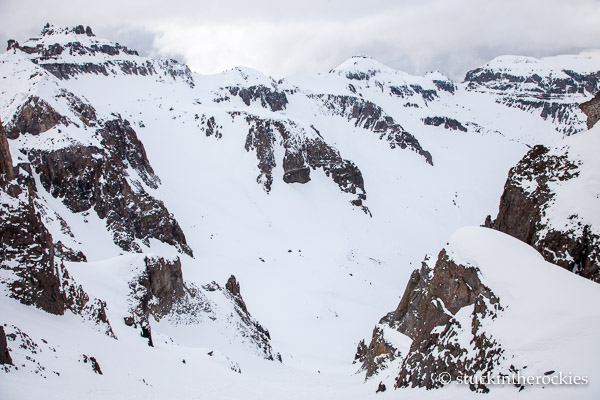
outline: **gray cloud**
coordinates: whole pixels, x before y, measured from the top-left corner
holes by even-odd
[[[239,65],[252,67],[278,78],[298,72],[327,71],[357,53],[367,54],[393,67],[419,74],[432,70],[438,70],[460,80],[465,72],[503,54],[531,55],[536,57],[583,52],[597,54],[600,31],[600,3],[596,0],[563,1],[559,0],[439,0],[407,1],[309,0],[292,2],[264,0],[215,0],[170,2],[151,0],[89,2],[70,0],[51,2],[22,0],[1,5],[4,11],[0,17],[0,40],[15,38],[22,41],[36,34],[47,21],[57,25],[90,25],[98,35],[136,49],[143,54],[172,57],[187,62],[195,72],[214,73]]]

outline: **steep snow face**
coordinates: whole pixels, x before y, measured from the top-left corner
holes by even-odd
[[[354,56],[330,71],[329,73],[332,74],[342,75],[349,79],[360,80],[369,79],[377,75],[380,76],[403,76],[407,77],[411,76],[407,74],[389,67],[367,56]]]
[[[566,182],[556,181],[552,183],[550,190],[555,193],[555,197],[547,209],[544,222],[555,229],[562,227],[568,229],[573,228],[577,225],[588,225],[594,234],[600,235],[600,193],[600,161],[596,155],[596,150],[600,145],[600,126],[597,125],[588,131],[567,139],[562,145],[552,150],[550,154],[558,156],[566,154],[577,167],[578,174]]]
[[[369,348],[359,346],[359,355],[369,377],[400,388],[413,387],[440,388],[450,383],[467,387],[474,391],[490,392],[505,391],[501,397],[520,391],[536,395],[536,379],[553,376],[553,386],[548,377],[544,397],[561,398],[565,390],[592,399],[595,390],[587,385],[600,371],[588,355],[597,353],[594,344],[600,325],[594,322],[599,313],[594,305],[600,298],[597,285],[544,260],[535,250],[519,240],[492,229],[469,227],[462,228],[453,234],[435,262],[427,259],[420,270],[414,270],[398,308],[383,318],[375,329]],[[500,376],[510,377],[515,382],[501,385],[485,379],[489,376],[497,381]],[[559,386],[560,382],[570,384],[569,388]]]
[[[594,281],[600,282],[600,257],[599,250],[600,238],[598,213],[600,186],[598,175],[599,164],[593,150],[599,145],[599,129],[595,127],[590,130],[564,140],[560,146],[549,148],[542,146],[536,146],[510,171],[500,203],[498,214],[495,221],[491,224],[494,228],[509,234],[533,246],[540,251],[547,260]]]
[[[49,231],[86,255],[89,263],[64,263],[90,293],[106,300],[108,316],[119,339],[110,341],[74,320],[51,318],[4,297],[1,314],[17,338],[17,328],[31,336],[44,352],[39,365],[61,373],[38,388],[60,396],[66,379],[74,385],[69,389],[86,396],[121,395],[187,398],[200,392],[232,397],[265,398],[284,394],[289,398],[368,398],[376,390],[371,382],[364,386],[351,361],[358,340],[367,336],[380,315],[396,305],[398,293],[423,255],[440,249],[451,233],[464,224],[477,225],[496,209],[508,169],[522,157],[531,143],[553,143],[561,138],[554,121],[498,103],[488,92],[471,91],[437,73],[416,77],[369,63],[366,79],[349,79],[344,71],[294,77],[277,82],[253,70],[238,68],[212,76],[171,74],[163,62],[120,51],[113,55],[94,49],[105,42],[86,34],[66,32],[41,37],[45,49],[57,43],[66,48],[70,39],[54,41],[49,38],[71,37],[86,49],[80,60],[68,50],[47,59],[34,51],[36,41],[12,48],[1,56],[1,115],[10,132],[17,126],[39,126],[19,116],[34,94],[55,110],[57,118],[42,122],[51,129],[19,130],[18,138],[9,140],[14,163],[33,163],[28,154],[78,144],[106,150],[97,132],[108,121],[121,119],[142,143],[149,165],[160,180],[154,187],[145,183],[135,168],[123,167],[129,187],[162,202],[170,220],[177,221],[195,258],[156,236],[137,241],[139,256],[117,246],[104,218],[95,213],[69,210],[64,198],[44,188],[42,173],[32,170]],[[124,284],[148,252],[172,258],[179,254],[184,279],[200,288],[210,281],[224,283],[232,273],[241,281],[246,306],[270,334],[273,351],[282,353],[283,365],[257,358],[239,333],[223,339],[219,332],[236,324],[224,310],[198,324],[171,324],[168,318],[150,322],[155,338],[155,349],[123,322]],[[3,375],[11,398],[23,397],[36,368],[33,361],[25,370]],[[96,126],[74,107],[68,101],[72,97],[94,108]],[[95,356],[105,376],[96,376],[81,355]],[[202,293],[230,312],[232,305],[221,299],[220,291]],[[96,188],[111,188],[114,180],[104,178]],[[61,229],[63,221],[74,236],[68,239]],[[18,360],[26,360],[27,352],[16,349]],[[139,215],[155,215],[143,207]],[[236,362],[243,374],[230,370]],[[50,346],[61,350],[55,359]],[[94,164],[111,164],[95,158]],[[198,370],[205,374],[199,383]]]
[[[456,263],[478,267],[482,282],[498,296],[504,308],[500,315],[486,327],[486,331],[495,338],[512,358],[507,357],[505,368],[511,364],[520,369],[526,366],[527,375],[542,375],[548,370],[561,371],[566,375],[596,376],[600,373],[590,354],[597,352],[592,344],[599,333],[598,310],[595,306],[600,299],[600,293],[596,284],[573,274],[555,265],[545,262],[539,253],[524,243],[502,233],[483,228],[465,228],[456,232],[451,238],[448,247],[450,256]]]

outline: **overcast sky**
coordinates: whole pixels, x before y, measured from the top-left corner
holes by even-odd
[[[240,65],[255,68],[278,79],[299,72],[325,72],[356,54],[365,54],[395,68],[418,74],[438,70],[461,81],[465,72],[503,54],[525,55],[537,57],[565,54],[600,54],[600,0],[424,0],[416,1],[394,0],[306,0],[300,1],[246,0],[103,0],[52,0],[0,0],[0,39],[5,47],[6,40],[13,38],[21,42],[38,34],[46,21],[57,26],[90,25],[96,35],[134,48],[144,55],[172,57],[187,63],[195,73],[215,73]]]

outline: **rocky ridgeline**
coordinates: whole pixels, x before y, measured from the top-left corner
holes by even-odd
[[[486,66],[466,72],[465,81],[467,90],[487,92],[491,92],[496,95],[496,102],[526,111],[538,114],[544,119],[550,120],[557,125],[557,130],[567,136],[585,130],[585,121],[581,120],[577,103],[567,100],[572,96],[576,95],[585,96],[594,94],[600,90],[600,71],[583,74],[567,69],[562,70],[562,74],[541,75],[534,72],[521,75],[504,69]]]
[[[510,170],[500,202],[498,214],[494,221],[488,218],[486,225],[510,235],[534,247],[550,262],[596,282],[600,282],[600,236],[594,232],[588,224],[577,223],[567,228],[551,225],[545,218],[548,207],[554,202],[555,196],[552,188],[555,183],[564,183],[579,176],[579,163],[569,157],[567,149],[561,154],[555,154],[549,149],[540,145],[531,149],[520,162]],[[577,222],[577,215],[573,214],[572,219]]]
[[[55,150],[24,149],[31,166],[39,176],[44,189],[63,202],[71,212],[82,213],[93,209],[101,219],[106,220],[107,227],[113,234],[114,242],[126,251],[141,252],[137,239],[149,246],[149,239],[154,238],[174,246],[181,252],[192,255],[192,251],[187,244],[185,236],[178,223],[162,202],[151,196],[143,186],[156,190],[160,183],[149,162],[143,145],[127,120],[123,120],[120,116],[108,121],[99,119],[94,108],[71,93],[62,90],[57,97],[67,101],[69,107],[80,121],[74,121],[60,114],[47,102],[32,95],[18,110],[8,125],[7,136],[13,140],[22,135],[40,135],[55,127],[74,125],[96,128],[93,137],[99,139],[100,145],[87,145],[75,142],[71,145]],[[141,181],[129,175],[133,172]]]
[[[237,329],[245,333],[244,336],[249,338],[257,348],[263,357],[269,360],[277,360],[281,362],[283,357],[278,353],[274,355],[270,343],[271,337],[269,331],[265,328],[256,320],[251,315],[243,299],[241,292],[240,285],[233,274],[226,283],[225,287],[222,291],[225,296],[234,306],[235,311],[240,321],[236,324]]]
[[[436,116],[434,117],[427,117],[422,120],[424,125],[437,126],[442,126],[446,129],[453,130],[458,130],[463,132],[467,132],[469,130],[460,123],[460,122],[454,119],[447,117],[442,117]]]
[[[432,156],[428,151],[424,150],[416,138],[405,130],[402,126],[395,122],[393,118],[385,113],[382,108],[372,102],[351,96],[333,95],[317,95],[316,97],[322,104],[322,108],[327,112],[343,116],[349,121],[353,121],[356,126],[369,130],[379,135],[379,139],[388,142],[391,149],[408,149],[414,151],[425,159],[428,164],[433,165]]]
[[[141,252],[137,239],[149,246],[149,239],[154,238],[174,246],[184,253],[193,254],[178,223],[165,207],[163,202],[149,195],[140,182],[128,179],[128,169],[132,168],[146,186],[157,189],[159,181],[153,172],[147,160],[143,146],[128,122],[121,119],[104,122],[102,127],[96,131],[101,139],[101,147],[77,144],[54,151],[30,150],[28,156],[32,165],[39,176],[44,189],[63,202],[72,212],[81,213],[93,209],[101,219],[106,220],[107,227],[113,234],[114,242],[126,251]]]
[[[283,181],[287,183],[306,183],[310,181],[311,170],[320,169],[336,183],[343,192],[356,195],[351,204],[362,208],[368,214],[368,209],[363,205],[366,195],[362,173],[353,162],[342,158],[338,150],[326,143],[316,129],[311,126],[312,132],[306,132],[305,128],[288,119],[270,119],[244,113],[234,112],[233,117],[245,116],[245,120],[249,127],[245,147],[247,151],[255,151],[259,161],[258,167],[261,172],[256,181],[263,185],[266,192],[270,192],[273,182],[273,171],[277,164],[275,157],[275,146],[282,146],[285,151],[282,163],[284,171]]]
[[[459,377],[496,372],[507,365],[507,354],[497,341],[483,330],[488,321],[497,317],[503,310],[500,299],[480,281],[478,268],[457,263],[442,249],[434,266],[427,258],[420,269],[413,271],[398,307],[382,318],[374,329],[370,343],[360,342],[355,357],[368,379],[392,365],[397,365],[399,369],[395,387],[423,387],[430,389],[443,386],[442,373],[454,381]],[[580,177],[583,162],[570,153],[569,145],[552,150],[540,145],[531,149],[516,166],[511,169],[500,202],[498,216],[493,222],[490,216],[486,221],[487,226],[508,234],[536,248],[546,260],[596,282],[600,282],[600,237],[594,227],[581,222],[577,213],[568,218],[574,222],[567,226],[552,226],[545,213],[556,200],[556,186]],[[387,330],[394,330],[413,339],[409,349],[397,349]],[[582,106],[593,123],[597,116],[598,96]],[[469,327],[454,318],[464,307],[472,307]],[[485,385],[471,385],[472,390],[485,392],[489,390]],[[512,364],[505,373],[517,372]],[[466,334],[469,340],[463,340]]]
[[[274,356],[271,348],[269,332],[252,317],[242,297],[239,284],[234,276],[230,277],[224,288],[214,282],[201,288],[183,279],[180,258],[170,259],[155,256],[144,258],[144,266],[129,283],[130,292],[128,298],[130,306],[129,313],[124,319],[126,325],[140,329],[140,335],[148,340],[148,345],[153,346],[152,332],[150,318],[159,321],[165,318],[176,324],[183,324],[187,325],[200,323],[205,320],[217,320],[231,325],[226,329],[231,329],[230,335],[240,334],[251,348],[258,352],[260,356],[266,359],[273,360]],[[235,314],[224,315],[221,309],[206,294],[210,292],[220,292],[228,301],[231,305]]]
[[[232,96],[239,96],[247,107],[253,103],[259,101],[261,106],[261,107],[269,109],[274,112],[285,110],[288,100],[285,93],[263,85],[256,85],[252,86],[246,87],[231,86],[226,88]]]
[[[164,75],[170,76],[174,80],[181,80],[191,87],[195,85],[191,72],[187,66],[176,61],[167,59],[152,60],[139,57],[138,52],[116,43],[106,43],[96,40],[91,28],[80,25],[72,28],[57,28],[48,24],[41,31],[40,37],[30,39],[23,46],[14,40],[9,40],[7,50],[20,51],[30,56],[33,62],[39,65],[60,79],[69,79],[80,74],[101,74],[106,76],[118,73],[129,75],[156,76],[159,80]],[[82,56],[82,62],[63,61],[62,56]],[[72,40],[65,43],[55,41],[62,38],[67,34]]]
[[[546,260],[593,281],[600,283],[600,236],[597,228],[581,220],[574,209],[568,226],[555,226],[546,217],[546,213],[556,200],[556,188],[572,180],[579,178],[583,165],[576,155],[571,155],[569,146],[553,149],[538,145],[529,151],[517,165],[510,170],[500,202],[498,214],[495,221],[488,217],[486,225],[510,235],[536,248]],[[588,114],[588,126],[593,126],[598,117],[599,94],[595,98],[581,105],[582,110]]]
[[[472,376],[493,371],[503,359],[505,350],[481,328],[486,320],[493,319],[502,311],[501,302],[493,292],[480,281],[478,268],[470,266],[458,264],[442,249],[434,265],[427,258],[421,268],[413,272],[398,307],[381,319],[373,332],[372,339],[367,347],[363,341],[359,344],[355,359],[362,363],[361,370],[366,372],[367,379],[389,366],[391,361],[398,360],[399,369],[395,387],[424,387],[428,389],[442,387],[445,382],[441,374],[448,374],[453,381],[460,376]],[[392,329],[409,337],[412,341],[409,349],[403,353],[385,335],[385,329]],[[468,306],[472,307],[468,326],[454,318],[458,311]],[[472,390],[485,392],[489,390],[485,385],[471,386]],[[465,334],[471,340],[465,341]]]
[[[105,312],[105,304],[102,300],[90,297],[70,276],[60,260],[56,256],[55,247],[52,236],[42,222],[38,206],[37,188],[29,164],[21,164],[13,168],[4,128],[0,124],[0,147],[2,162],[0,172],[0,195],[3,199],[1,204],[0,221],[2,228],[0,236],[0,269],[11,273],[2,275],[0,283],[8,289],[10,296],[24,304],[34,306],[52,314],[62,315],[68,310],[96,324],[100,330],[110,336],[115,337]]]
[[[426,104],[433,101],[439,97],[437,91],[432,89],[424,89],[421,85],[413,84],[408,85],[398,86],[389,86],[390,93],[398,97],[407,98],[412,96],[417,95],[421,96],[423,100]],[[454,92],[452,84],[445,84],[441,81],[437,81],[439,86],[445,89],[441,89],[452,93]]]

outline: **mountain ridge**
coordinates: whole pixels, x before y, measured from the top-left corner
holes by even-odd
[[[398,295],[425,254],[437,254],[444,248],[456,267],[467,267],[462,249],[452,254],[445,244],[459,227],[479,224],[496,210],[510,169],[537,144],[560,147],[565,134],[579,138],[587,119],[577,104],[592,97],[591,88],[598,88],[597,73],[575,74],[554,88],[541,77],[521,90],[522,81],[476,79],[461,84],[436,73],[420,77],[390,71],[364,58],[366,71],[307,74],[277,81],[254,70],[239,67],[216,75],[196,75],[185,66],[135,55],[95,36],[83,26],[63,29],[48,26],[43,46],[13,44],[0,58],[0,117],[9,137],[0,141],[2,225],[23,231],[23,239],[40,242],[44,266],[10,235],[2,236],[3,256],[0,269],[1,313],[12,362],[20,368],[6,367],[0,378],[10,397],[21,397],[27,389],[17,382],[38,382],[39,373],[49,378],[33,391],[59,398],[67,381],[72,391],[83,396],[94,390],[159,397],[168,393],[183,399],[208,389],[234,397],[264,398],[283,394],[301,398],[307,389],[314,398],[373,398],[377,381],[364,382],[351,361],[358,342],[385,312],[398,307]],[[476,325],[488,328],[480,300],[476,316],[443,317],[454,324],[435,345],[466,350],[451,339]],[[424,360],[413,351],[405,386],[418,382],[419,371],[440,372],[443,358]],[[503,296],[503,285],[488,286],[503,306],[520,307]],[[393,387],[396,377],[398,357],[381,377]],[[383,332],[410,346],[402,333],[383,327]],[[29,303],[64,314],[54,319]],[[37,227],[38,239],[27,237],[25,226]],[[36,267],[48,276],[41,291]],[[51,296],[60,303],[56,309],[45,305]],[[494,232],[484,246],[496,248]],[[523,351],[523,368],[534,357]],[[478,258],[481,271],[493,264]],[[451,386],[431,396],[448,396]],[[516,348],[503,342],[506,355]],[[574,365],[577,356],[572,354],[565,365]],[[92,365],[101,365],[102,377]]]

